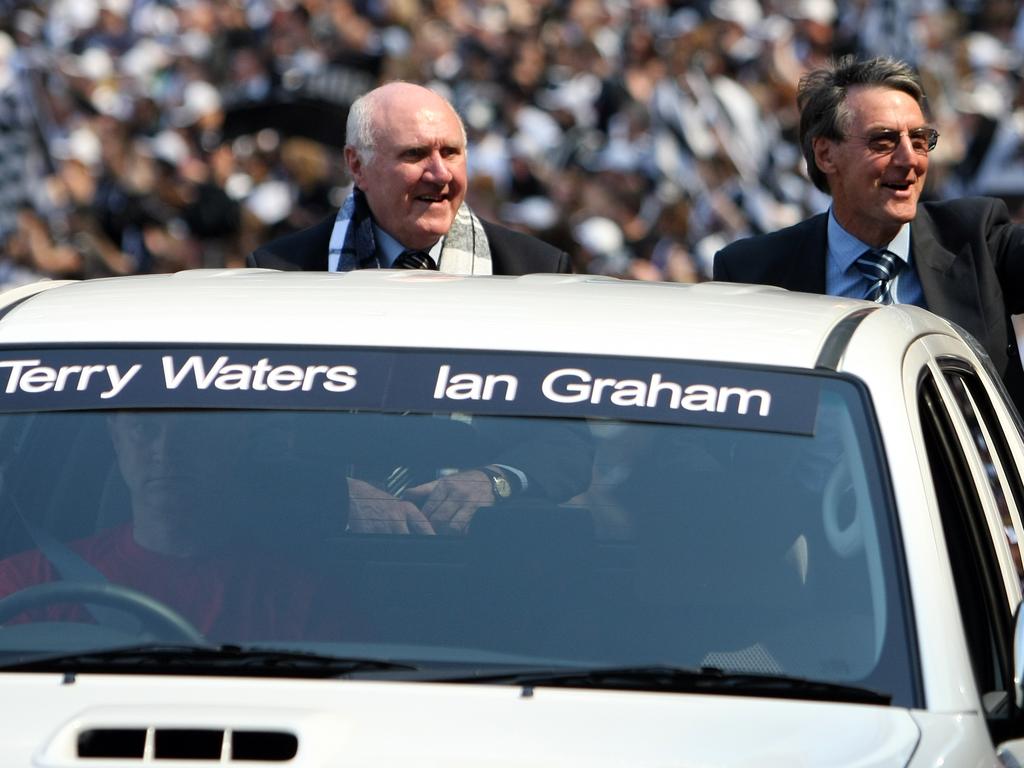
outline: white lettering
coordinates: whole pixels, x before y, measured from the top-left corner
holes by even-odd
[[[221,355],[214,360],[198,355],[188,356],[183,362],[172,355],[163,355],[161,359],[165,385],[169,391],[192,385],[199,391],[213,387],[225,391],[271,390],[285,392],[301,388],[304,392],[320,388],[326,391],[337,393],[350,391],[357,386],[357,368],[346,365],[329,366],[321,364],[304,366],[291,364],[275,366],[265,357],[253,365],[245,363],[231,363],[228,355]],[[41,360],[0,360],[0,376],[5,368],[10,372],[2,390],[8,394],[21,393],[33,394],[74,390],[85,393],[94,383],[102,399],[111,399],[121,395],[143,368],[143,363],[134,363],[122,370],[117,364],[68,365],[59,367],[41,365]],[[497,376],[487,380],[487,388],[492,391],[503,386],[514,392],[516,379],[510,376]]]
[[[16,361],[0,361],[0,368],[11,368],[11,373],[4,391],[9,394],[19,391],[34,394],[51,391],[62,392],[72,387],[78,391],[86,391],[93,377],[104,373],[108,389],[100,393],[101,398],[108,399],[120,393],[141,368],[141,364],[135,364],[122,374],[117,365],[69,365],[56,368],[40,365],[41,360],[20,360]]]
[[[41,360],[15,360],[13,361],[0,361],[0,368],[11,368],[11,372],[5,392],[9,394],[18,391],[20,379],[25,368],[32,366],[38,366]]]
[[[107,399],[114,397],[121,392],[124,388],[138,372],[142,368],[141,364],[136,363],[122,376],[117,367],[113,365],[105,366],[110,380],[111,388],[105,392],[101,393],[100,398]]]
[[[716,406],[718,390],[714,387],[699,384],[686,387],[685,392],[685,397],[682,399],[681,406],[685,410],[714,412]]]
[[[647,394],[647,384],[637,380],[624,380],[616,383],[614,387],[616,391],[611,395],[610,399],[613,404],[620,406],[635,406],[644,407]]]
[[[228,391],[231,390],[247,390],[251,387],[252,371],[252,367],[244,364],[229,364],[222,367],[217,376],[214,384],[217,389]]]
[[[39,366],[26,371],[21,378],[21,389],[26,392],[33,393],[37,393],[47,391],[51,389],[57,377],[57,372],[52,368],[44,366]]]
[[[722,387],[719,393],[719,399],[717,410],[721,413],[726,411],[728,407],[728,399],[734,395],[738,398],[737,414],[746,415],[749,409],[751,399],[757,396],[760,400],[759,415],[763,417],[769,413],[771,400],[770,394],[763,390],[750,390],[732,387]]]
[[[445,364],[439,367],[433,395],[434,399],[473,400],[494,400],[499,385],[503,387],[504,399],[509,402],[515,399],[519,380],[511,374],[492,374],[482,375],[477,373],[467,372],[451,375],[451,365]]]
[[[596,404],[601,402],[603,390],[607,388],[613,388],[617,382],[617,379],[605,378],[596,378],[593,384],[592,393],[590,398],[590,402]]]
[[[82,367],[77,365],[72,365],[70,366],[64,366],[59,369],[57,379],[54,386],[55,391],[63,391],[67,385],[68,381],[72,374],[81,372]]]
[[[579,403],[590,399],[590,389],[589,382],[593,379],[589,373],[581,369],[570,368],[557,370],[548,374],[542,382],[542,392],[550,400],[561,403]],[[558,381],[563,378],[577,378],[581,383],[567,383],[563,385]],[[563,387],[556,391],[556,381]]]
[[[196,354],[187,359],[179,371],[174,372],[174,358],[165,355],[162,359],[166,385],[168,389],[177,389],[190,373],[194,374],[197,388],[206,389],[211,385],[222,367],[227,364],[228,356],[222,356],[218,358],[210,372],[206,372],[202,358]]]
[[[267,387],[266,380],[266,376],[272,368],[267,358],[261,358],[253,368],[253,382],[252,386],[255,391],[266,391]]]
[[[443,399],[449,374],[451,369],[449,365],[445,364],[439,367],[433,398],[436,399]]]
[[[303,379],[304,372],[302,368],[294,365],[282,365],[276,367],[271,370],[268,376],[268,386],[275,391],[291,391],[301,386]]]
[[[203,357],[193,354],[178,367],[173,357],[165,356],[162,360],[166,385],[170,389],[177,389],[187,380],[193,380],[197,389],[206,389],[212,386],[220,390],[265,391],[270,390],[282,392],[296,390],[311,391],[319,384],[324,389],[331,392],[344,392],[355,388],[357,370],[351,366],[334,366],[318,365],[302,366],[291,364],[273,366],[267,358],[262,358],[253,365],[242,363],[231,363],[228,356],[219,356],[207,370]]]
[[[675,409],[680,408],[680,403],[682,395],[682,388],[678,383],[672,382],[663,382],[661,374],[656,372],[652,375],[651,380],[650,387],[645,405],[650,408],[657,406],[659,396],[664,390],[670,393],[668,407]]]
[[[302,391],[311,391],[318,375],[327,371],[327,366],[321,365],[313,365],[306,368],[302,383]]]
[[[102,365],[89,365],[83,367],[79,383],[77,387],[78,391],[84,391],[88,388],[91,377],[95,374],[106,372],[106,366]]]
[[[516,397],[518,382],[517,377],[507,374],[493,374],[487,376],[484,383],[483,397],[486,401],[493,399],[497,385],[500,384],[505,384],[505,392],[504,399],[507,401],[513,401]]]
[[[351,366],[334,366],[327,370],[326,375],[327,381],[324,385],[325,389],[332,392],[342,392],[349,391],[356,386],[356,382],[357,369]]]
[[[554,402],[568,404],[588,402],[595,405],[605,403],[626,408],[665,408],[714,413],[724,413],[734,407],[737,415],[747,415],[755,404],[759,416],[768,416],[771,405],[771,394],[764,390],[750,390],[738,387],[717,387],[705,384],[692,384],[685,387],[677,382],[665,381],[660,373],[652,373],[649,380],[596,377],[581,369],[565,368],[553,371],[544,378],[541,386],[543,395]]]
[[[479,375],[471,373],[461,373],[451,377],[445,391],[445,397],[450,399],[461,400],[471,399],[476,400],[481,399],[482,391],[482,379]]]

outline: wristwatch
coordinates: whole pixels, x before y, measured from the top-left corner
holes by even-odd
[[[496,501],[506,500],[512,496],[512,485],[504,474],[494,467],[486,466],[481,468],[490,481],[492,490]]]

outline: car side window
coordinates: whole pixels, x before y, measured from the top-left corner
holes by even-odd
[[[996,553],[988,527],[982,494],[991,494],[991,488],[979,488],[973,479],[968,449],[958,435],[953,418],[940,394],[939,386],[929,372],[924,378],[919,390],[919,402],[923,433],[957,593],[958,601],[975,675],[987,714],[991,719],[1009,715],[1012,668],[1007,640],[1011,635],[1012,621]]]
[[[999,509],[1004,529],[1009,539],[1018,578],[1023,577],[1020,546],[1015,530],[1020,530],[1020,511],[1024,505],[1024,489],[1019,472],[995,413],[993,404],[980,381],[975,374],[957,367],[944,368],[944,374],[959,409],[965,418],[973,443],[984,466],[989,485]]]

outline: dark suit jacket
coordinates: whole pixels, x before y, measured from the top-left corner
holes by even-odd
[[[591,477],[594,447],[588,432],[573,425],[554,423],[529,435],[516,435],[508,432],[517,428],[512,421],[479,418],[481,434],[499,436],[494,442],[496,453],[487,455],[483,463],[494,461],[516,467],[525,473],[534,492],[556,501],[563,501],[586,489]],[[570,273],[571,268],[568,254],[534,237],[482,220],[491,253],[493,273],[499,275],[520,275],[534,273]],[[256,249],[248,258],[248,266],[288,270],[322,271],[327,269],[330,237],[336,216],[331,215],[317,224],[274,240]]]
[[[481,220],[490,248],[494,275],[520,275],[534,273],[570,273],[571,268],[568,254],[534,237],[485,221]],[[327,269],[330,237],[336,216],[331,215],[315,225],[283,236],[261,246],[247,257],[248,266],[288,270],[322,271]]]
[[[912,260],[920,280],[928,309],[967,330],[983,345],[1021,410],[1024,405],[1024,379],[1010,315],[1024,312],[1024,226],[1012,224],[1005,203],[995,198],[966,198],[952,201],[921,203],[911,227]],[[801,292],[826,293],[827,214],[821,214],[777,232],[737,241],[716,253],[713,270],[714,280],[773,285]]]

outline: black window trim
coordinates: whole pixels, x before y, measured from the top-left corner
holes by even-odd
[[[975,369],[966,361],[952,356],[940,356],[936,361],[943,373],[953,372],[962,375],[976,410],[981,411],[977,415],[985,429],[990,444],[988,449],[996,455],[1014,505],[1014,510],[1010,513],[1018,539],[1018,547],[1024,547],[1024,478],[1002,429],[1003,423],[988,392]],[[1002,382],[992,378],[988,367],[991,381],[998,384],[996,389],[1004,403],[1007,417],[1020,438],[1024,441],[1024,428],[1020,415],[1010,402]],[[1001,428],[993,430],[990,425],[997,425]],[[1024,549],[1020,551],[1024,557]]]
[[[990,490],[979,491],[972,467],[950,409],[956,407],[943,392],[942,387],[950,387],[939,373],[945,374],[941,367],[936,371],[929,368],[922,372],[918,388],[918,400],[927,444],[929,431],[925,419],[930,421],[935,448],[943,452],[943,469],[952,469],[950,482],[959,499],[955,513],[963,518],[960,522],[971,538],[968,543],[951,534],[948,519],[949,505],[940,503],[944,536],[952,567],[956,564],[955,552],[967,557],[977,568],[976,578],[980,581],[981,597],[985,604],[982,610],[988,615],[986,630],[990,635],[987,642],[989,659],[998,666],[990,671],[998,676],[1001,691],[1007,694],[1006,704],[1012,705],[1013,679],[1011,641],[1014,616],[1007,608],[1002,575],[993,550],[990,531],[980,496]],[[976,682],[983,689],[990,684],[978,666],[978,638],[974,638],[967,643]],[[964,598],[957,598],[968,639],[975,630],[968,615],[964,615]],[[959,589],[963,580],[953,578]],[[988,691],[978,690],[981,700]],[[933,477],[940,468],[932,467]]]

